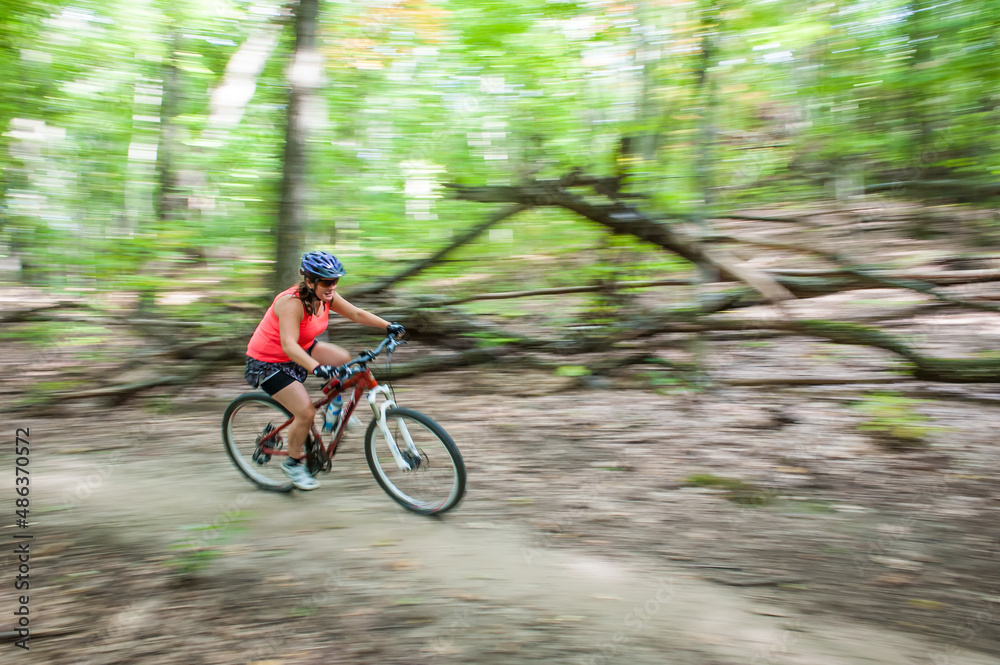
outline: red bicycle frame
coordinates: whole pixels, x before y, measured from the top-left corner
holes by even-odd
[[[328,457],[332,458],[341,439],[346,429],[346,425],[365,391],[375,388],[378,384],[370,370],[366,368],[349,377],[346,382],[341,383],[338,379],[332,379],[322,387],[325,396],[312,403],[317,411],[326,406],[337,396],[352,388],[354,389],[353,399],[344,404],[339,421],[339,425],[333,436],[328,447],[325,451]],[[262,438],[259,444],[262,453],[275,456],[289,455],[287,450],[275,450],[269,445],[280,432],[291,424],[294,416]],[[314,422],[311,427],[310,432],[315,444],[323,448],[323,440]]]

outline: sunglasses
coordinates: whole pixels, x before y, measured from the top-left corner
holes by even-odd
[[[315,281],[317,285],[323,288],[330,288],[336,286],[339,281],[339,277],[334,279],[319,279]]]

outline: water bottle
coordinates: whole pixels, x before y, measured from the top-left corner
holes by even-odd
[[[324,433],[330,433],[333,431],[342,409],[342,398],[339,394],[328,405],[324,413],[324,424],[323,429]]]

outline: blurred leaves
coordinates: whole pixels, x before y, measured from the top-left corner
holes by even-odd
[[[692,474],[686,478],[686,484],[690,486],[724,490],[726,498],[735,503],[749,507],[763,507],[773,502],[778,494],[772,490],[765,489],[738,479],[718,476],[711,474]]]
[[[574,365],[558,366],[554,372],[556,376],[565,377],[576,377],[587,376],[591,374],[591,371],[586,366]]]
[[[247,531],[246,523],[254,515],[247,511],[228,511],[210,524],[189,525],[181,528],[186,535],[177,539],[174,544],[170,545],[171,555],[165,564],[176,570],[183,576],[193,576],[203,571],[222,555],[222,547],[238,535]]]
[[[923,443],[928,434],[942,429],[929,425],[931,419],[916,409],[929,403],[925,400],[910,398],[894,393],[870,393],[852,407],[870,418],[859,425],[859,430],[873,432],[892,442],[902,445],[915,445]]]
[[[698,2],[617,4],[484,0],[471,2],[389,4],[325,3],[320,19],[325,70],[313,127],[307,243],[344,255],[359,279],[378,275],[387,263],[431,252],[479,213],[442,197],[445,181],[513,183],[525,177],[557,177],[573,166],[626,177],[625,190],[647,194],[650,210],[689,213],[704,201],[693,167],[710,147],[720,206],[857,195],[868,184],[934,177],[979,183],[997,180],[1000,50],[993,4],[984,0],[934,6],[897,0],[804,6],[801,2],[756,0],[711,10]],[[179,272],[205,261],[228,284],[258,290],[265,284],[273,245],[284,127],[288,29],[272,51],[253,51],[254,39],[284,22],[277,4],[216,3],[6,2],[0,4],[0,250],[26,282],[64,289],[161,291]],[[572,255],[599,235],[566,215],[534,212],[513,226],[508,240],[482,239],[460,255],[502,276],[514,258],[529,254]],[[714,45],[707,71],[720,96],[712,134],[704,134],[704,92],[697,86],[707,29]],[[620,252],[635,259],[611,270],[653,275],[670,268],[633,243]],[[224,130],[212,122],[219,89],[241,103],[238,124]],[[156,216],[168,151],[177,210],[169,219]],[[425,280],[468,272],[468,263],[452,263],[430,270]],[[260,72],[233,82],[225,72],[249,71],[252,57],[264,58]],[[604,260],[576,269],[600,277]],[[579,275],[555,272],[544,279],[574,282]],[[177,69],[177,88],[165,85],[170,66]]]

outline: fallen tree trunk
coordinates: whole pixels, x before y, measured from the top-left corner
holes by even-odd
[[[733,220],[760,221],[782,223],[792,223],[808,225],[815,225],[815,223],[805,221],[801,218],[785,217],[762,216],[735,214],[730,215],[721,215],[716,217],[716,219],[723,220]],[[812,213],[813,216],[824,213]]]
[[[99,397],[113,397],[123,399],[131,395],[151,388],[168,385],[181,385],[187,383],[196,376],[201,375],[201,372],[189,371],[183,374],[164,376],[146,380],[114,385],[95,389],[76,391],[69,391],[53,394],[51,402],[59,401],[83,399]]]
[[[50,305],[6,312],[0,316],[0,324],[18,323],[37,320],[42,320],[48,313],[72,308],[75,309],[90,309],[87,305],[83,303],[70,301],[62,301]]]
[[[470,361],[487,362],[497,357],[511,353],[513,349],[544,351],[562,354],[573,354],[612,349],[616,344],[666,332],[683,332],[694,333],[719,330],[776,330],[816,337],[839,343],[881,348],[900,356],[910,363],[913,377],[917,379],[950,383],[1000,383],[1000,358],[936,358],[925,355],[906,344],[899,338],[874,327],[840,321],[777,319],[768,321],[724,319],[713,317],[701,317],[697,322],[667,321],[636,323],[624,332],[570,342],[563,340],[528,340],[514,341],[493,349],[471,350],[463,357]],[[610,366],[640,362],[649,356],[645,353],[634,351],[626,362],[610,361]],[[425,362],[428,367],[441,366],[433,358]]]
[[[665,321],[641,331],[635,331],[632,338],[668,332],[700,332],[720,330],[781,330],[829,340],[838,343],[881,348],[900,356],[910,363],[913,376],[918,379],[951,383],[1000,383],[1000,358],[934,358],[919,352],[906,344],[899,338],[873,327],[839,321],[808,319],[741,320],[712,317],[702,317],[695,323]]]
[[[837,253],[799,244],[741,235],[716,235],[709,238],[713,240],[725,240],[814,254],[840,265],[842,273],[849,274],[867,283],[895,288],[903,288],[921,293],[951,304],[988,311],[1000,311],[1000,305],[958,298],[935,290],[935,285],[910,276],[902,277],[880,271],[861,268]],[[988,271],[999,275],[1000,271]]]
[[[895,192],[903,190],[929,194],[933,197],[945,197],[956,201],[973,202],[981,202],[1000,196],[1000,183],[977,183],[958,180],[929,180],[927,181],[900,181],[867,185],[864,189],[865,193]]]
[[[694,285],[693,277],[640,281],[628,281],[568,287],[555,287],[520,291],[483,293],[458,298],[446,299],[423,296],[413,306],[392,311],[393,316],[400,318],[428,308],[448,307],[469,302],[523,298],[602,291],[612,286],[617,289],[641,289],[668,286],[686,287]],[[816,297],[851,290],[887,287],[882,281],[872,281],[860,278],[847,271],[839,269],[771,269],[763,271],[798,298]],[[909,272],[878,272],[879,277],[889,280],[916,279],[938,285],[957,285],[996,281],[1000,281],[1000,270],[968,270],[962,271]],[[707,309],[703,302],[702,311],[708,313],[732,307],[746,307],[764,303],[753,290],[745,289],[740,291],[733,290],[710,295],[708,302],[717,304]],[[957,304],[946,301],[942,304]]]
[[[954,271],[933,271],[929,272],[915,271],[872,271],[873,274],[882,279],[893,280],[918,280],[938,285],[954,285],[996,281],[1000,281],[1000,270],[958,270]],[[842,269],[771,269],[766,271],[777,279],[784,277],[815,277],[819,278],[840,277],[851,273]]]
[[[779,327],[785,327],[840,343],[853,344],[883,348],[899,355],[912,363],[914,376],[919,379],[956,383],[1000,382],[1000,358],[984,358],[980,359],[962,358],[953,359],[934,358],[923,355],[905,344],[900,339],[875,328],[844,322],[821,320],[778,321]]]
[[[513,346],[496,346],[495,347],[471,349],[450,354],[428,356],[419,360],[407,363],[393,363],[389,368],[372,366],[380,381],[402,379],[426,373],[479,365],[496,361],[519,351]]]
[[[914,377],[906,377],[886,375],[881,376],[837,378],[833,377],[776,377],[772,376],[729,379],[724,379],[719,381],[721,385],[746,387],[757,386],[809,386],[832,385],[878,384],[901,383],[914,382]]]
[[[556,287],[522,291],[485,293],[459,298],[444,300],[425,299],[420,306],[432,306],[437,307],[450,306],[467,302],[532,297],[601,291],[612,287],[616,289],[647,288],[662,286],[688,286],[692,284],[691,279],[675,278],[671,279],[640,281],[612,282],[593,285],[566,287]]]

